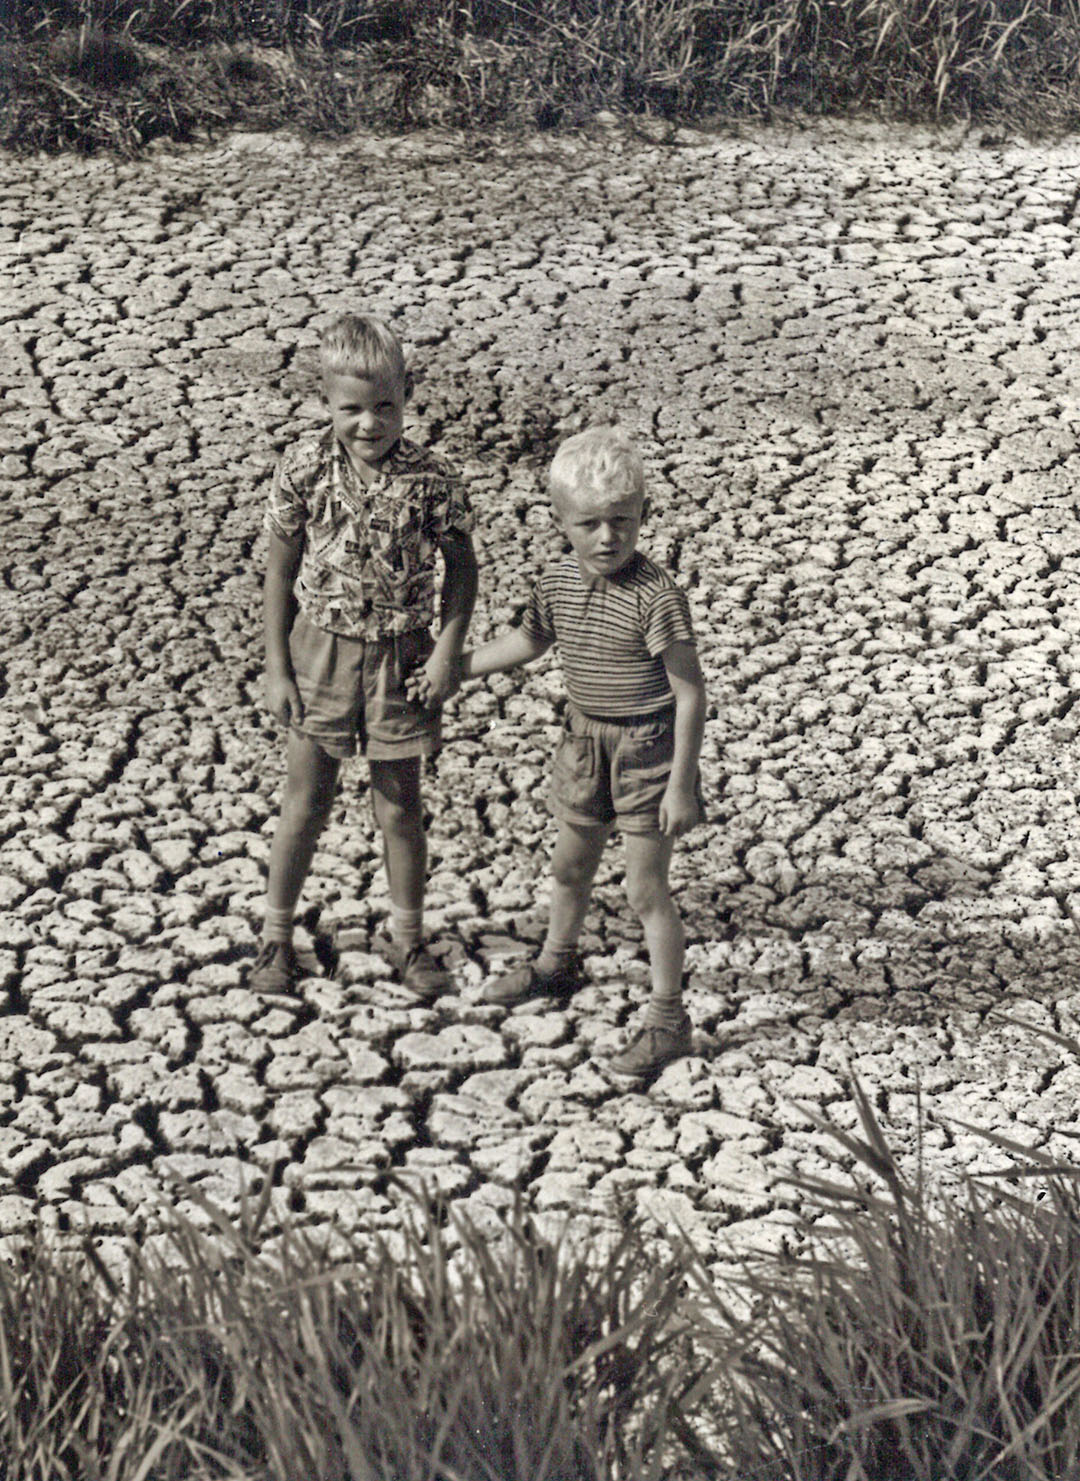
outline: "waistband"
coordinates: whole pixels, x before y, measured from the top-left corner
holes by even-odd
[[[629,727],[673,721],[675,712],[674,704],[667,705],[660,709],[628,715],[608,716],[594,714],[582,710],[571,701],[568,701],[568,708],[574,714],[590,722],[625,727]]]
[[[359,636],[323,626],[314,621],[298,604],[292,622],[293,627],[300,618],[310,628],[325,635],[357,645],[380,645],[395,646],[406,640],[415,640],[421,635],[431,637],[430,627],[420,625],[398,633],[388,633],[371,636]]]

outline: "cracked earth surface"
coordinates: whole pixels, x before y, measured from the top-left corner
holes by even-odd
[[[3,604],[0,1106],[0,1235],[44,1223],[115,1240],[150,1217],[176,1171],[228,1209],[271,1175],[277,1216],[364,1229],[393,1222],[386,1171],[418,1174],[483,1219],[521,1188],[544,1214],[610,1217],[626,1202],[688,1229],[708,1256],[778,1237],[794,1216],[788,1176],[823,1172],[827,1143],[801,1105],[854,1124],[845,1075],[861,1076],[904,1159],[913,1157],[918,1092],[931,1112],[927,1169],[944,1180],[1001,1162],[963,1121],[1072,1156],[1080,1058],[993,1016],[997,1010],[1069,1036],[1079,1027],[1080,538],[1074,508],[1080,399],[1080,142],[1041,147],[851,123],[659,140],[613,134],[495,146],[435,134],[317,146],[252,135],[142,161],[6,159],[1,183]],[[430,917],[459,989],[432,1011],[407,1004],[372,941],[388,907],[360,764],[346,778],[300,909],[310,971],[297,1012],[268,1008],[242,984],[259,932],[265,863],[282,781],[281,737],[261,710],[260,517],[275,455],[320,413],[312,376],[318,327],[343,306],[396,314],[421,376],[410,427],[464,467],[478,512],[482,589],[472,636],[482,640],[522,607],[534,571],[559,548],[540,498],[540,474],[557,440],[589,420],[622,419],[643,441],[653,497],[642,544],[688,588],[712,701],[702,766],[712,819],[676,857],[698,1051],[641,1092],[611,1078],[601,1064],[648,990],[644,945],[622,897],[619,847],[603,863],[585,941],[592,982],[564,1011],[540,1004],[507,1015],[480,1003],[481,983],[541,934],[551,825],[541,799],[560,692],[553,663],[461,692],[448,708],[448,745],[429,781]]]

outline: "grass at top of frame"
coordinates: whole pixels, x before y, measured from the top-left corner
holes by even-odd
[[[1073,129],[1080,120],[1080,0],[544,0],[224,0],[11,0],[0,35],[0,145],[18,149],[110,151],[132,155],[156,137],[190,141],[229,127],[295,129],[331,136],[362,127],[402,130],[438,124],[473,129],[577,127],[601,110],[687,121],[755,116],[794,110],[828,115],[860,109],[915,120],[972,118],[1034,133]]]
[[[914,1173],[901,1169],[862,1084],[851,1082],[849,1101],[805,1114],[832,1146],[837,1175],[792,1179],[798,1218],[788,1247],[715,1273],[675,1231],[647,1230],[628,1208],[606,1225],[602,1243],[571,1242],[540,1227],[519,1196],[493,1233],[415,1185],[402,1185],[397,1231],[329,1246],[295,1230],[261,1241],[269,1197],[231,1219],[188,1186],[189,1217],[174,1214],[167,1244],[131,1245],[126,1273],[107,1270],[90,1247],[64,1254],[33,1238],[0,1261],[0,1475],[25,1481],[296,1481],[644,1481],[1065,1481],[1080,1475],[1080,1170],[1000,1135],[966,1128],[1003,1153],[1001,1175],[968,1179],[959,1193],[929,1192],[919,1142]],[[1046,1033],[1073,1055],[1080,1045]]]

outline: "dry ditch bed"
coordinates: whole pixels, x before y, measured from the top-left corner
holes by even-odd
[[[482,1214],[522,1182],[542,1210],[612,1212],[622,1200],[683,1221],[706,1246],[778,1233],[787,1219],[783,1174],[822,1168],[822,1139],[792,1102],[823,1104],[850,1121],[842,1076],[856,1070],[907,1148],[920,1087],[932,1109],[1072,1154],[1080,1061],[989,1017],[995,1007],[1071,1034],[1080,1015],[1077,979],[1080,543],[1073,502],[1077,469],[1080,145],[1030,146],[854,123],[801,129],[484,144],[431,135],[315,147],[254,136],[132,163],[9,158],[0,183],[4,645],[0,1090],[0,1234],[33,1217],[113,1238],[147,1215],[171,1168],[230,1206],[274,1168],[282,1205],[309,1222],[387,1220],[386,1169],[415,1170]],[[431,918],[458,969],[461,992],[432,1013],[406,1005],[369,942],[387,904],[358,767],[350,773],[305,898],[304,927],[318,966],[299,1014],[267,1010],[241,984],[259,926],[264,866],[281,778],[280,738],[260,711],[259,516],[275,452],[315,415],[311,350],[325,315],[356,303],[400,316],[421,374],[412,425],[466,467],[481,520],[480,638],[515,612],[553,542],[540,476],[556,440],[586,420],[619,417],[647,448],[654,504],[643,542],[690,590],[713,701],[703,764],[713,820],[677,862],[701,1054],[668,1070],[648,1094],[629,1093],[594,1061],[633,1016],[647,986],[643,945],[622,901],[618,850],[605,862],[587,931],[593,983],[567,1011],[492,1012],[478,1002],[481,980],[539,931],[550,826],[541,799],[557,691],[551,667],[459,695],[450,709],[450,742],[431,781]],[[941,1122],[928,1133],[930,1166],[946,1175],[993,1161],[979,1142]]]

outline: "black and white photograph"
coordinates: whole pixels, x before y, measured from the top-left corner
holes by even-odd
[[[1064,0],[7,0],[0,10],[0,1468],[1,1481],[1080,1481],[1080,6]]]

